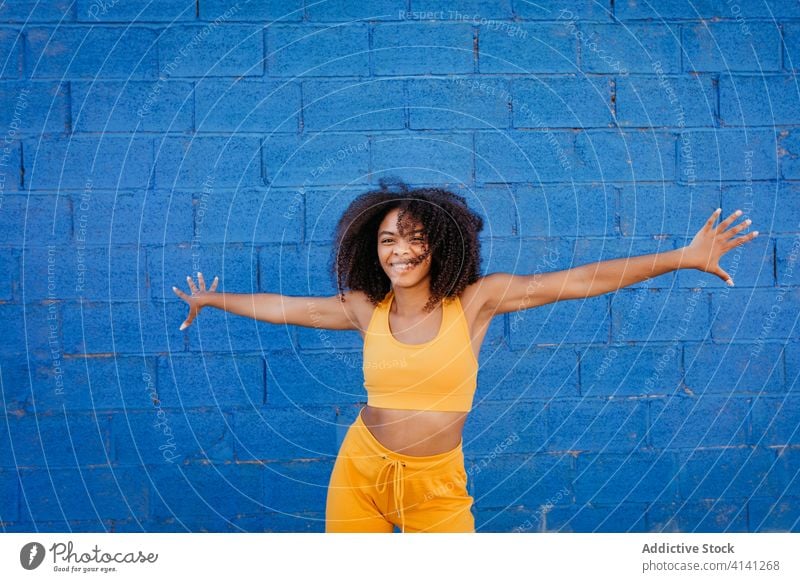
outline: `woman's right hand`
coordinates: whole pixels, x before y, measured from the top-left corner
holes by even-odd
[[[188,327],[193,321],[196,316],[205,305],[209,294],[215,293],[218,283],[218,277],[215,277],[210,288],[206,291],[205,282],[202,273],[198,272],[197,275],[199,285],[199,289],[195,285],[191,276],[187,276],[187,282],[191,291],[191,296],[188,296],[176,287],[172,287],[175,294],[189,304],[190,310],[187,318],[180,327],[181,331]]]

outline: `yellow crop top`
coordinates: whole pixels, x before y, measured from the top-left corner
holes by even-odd
[[[364,385],[368,395],[368,405],[381,408],[468,412],[471,408],[477,384],[478,363],[473,351],[467,323],[460,300],[457,296],[444,298],[442,322],[439,332],[433,340],[420,344],[408,344],[398,341],[391,333],[389,323],[389,311],[395,294],[391,289],[374,310],[364,340],[363,363]]]

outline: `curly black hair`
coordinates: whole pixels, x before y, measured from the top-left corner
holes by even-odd
[[[483,228],[483,219],[467,206],[465,198],[442,188],[418,188],[411,190],[400,180],[380,179],[378,189],[359,195],[347,208],[336,225],[334,253],[331,269],[341,300],[344,301],[343,288],[363,291],[375,306],[382,300],[391,287],[390,279],[380,266],[377,249],[377,237],[378,229],[386,214],[396,208],[400,209],[396,228],[401,236],[417,221],[421,223],[425,232],[426,249],[416,260],[421,262],[431,255],[431,295],[423,310],[430,313],[443,298],[461,294],[466,286],[479,280],[480,258],[480,243],[478,235]]]

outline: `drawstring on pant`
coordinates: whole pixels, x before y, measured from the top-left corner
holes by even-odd
[[[377,491],[381,493],[385,491],[388,484],[388,479],[382,478],[384,474],[394,468],[393,487],[395,502],[397,506],[401,524],[401,532],[405,533],[404,526],[403,497],[404,489],[404,473],[403,469],[407,463],[395,459],[391,459],[386,455],[381,455],[381,457],[389,462],[384,464],[379,473],[377,479]]]

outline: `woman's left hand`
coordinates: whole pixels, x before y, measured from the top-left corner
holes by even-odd
[[[737,238],[732,237],[751,225],[751,219],[746,220],[732,228],[727,228],[743,213],[739,209],[715,227],[713,225],[721,213],[719,208],[710,217],[688,246],[683,248],[683,261],[686,267],[693,268],[719,276],[724,281],[730,286],[733,286],[733,280],[719,265],[719,259],[730,250],[752,240],[758,235],[758,230]]]

